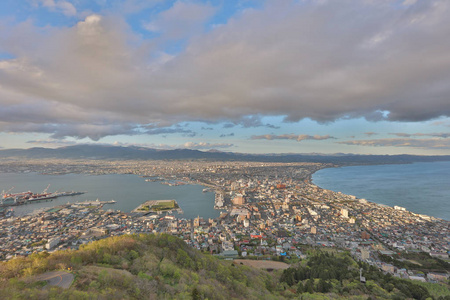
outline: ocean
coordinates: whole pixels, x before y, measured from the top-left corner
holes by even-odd
[[[357,166],[321,169],[312,176],[312,182],[322,188],[355,196],[359,198],[363,198],[375,203],[391,206],[397,205],[403,207],[412,212],[431,216],[450,221],[450,162],[444,162],[418,163],[409,164]]]
[[[30,213],[37,209],[88,200],[92,201],[98,199],[102,201],[116,200],[116,204],[106,204],[103,208],[129,212],[148,200],[176,200],[184,213],[178,217],[189,219],[199,216],[205,218],[216,218],[220,215],[220,211],[214,209],[215,197],[213,192],[202,193],[204,187],[199,185],[187,185],[173,186],[165,185],[160,182],[146,182],[144,178],[134,175],[113,174],[109,175],[90,175],[78,174],[56,175],[43,175],[35,173],[0,173],[0,190],[8,191],[13,186],[11,193],[30,191],[35,193],[42,192],[50,183],[49,192],[61,191],[83,191],[87,193],[80,195],[56,198],[51,201],[35,203],[19,206],[14,206],[15,215],[22,215]]]

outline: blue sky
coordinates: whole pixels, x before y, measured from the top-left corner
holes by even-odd
[[[387,0],[383,1],[355,0],[332,1],[322,0],[212,1],[116,0],[5,0],[0,3],[0,148],[56,147],[87,143],[130,145],[169,149],[182,148],[253,153],[334,153],[450,155],[450,19],[450,3],[446,1]]]

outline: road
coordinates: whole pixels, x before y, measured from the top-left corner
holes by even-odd
[[[61,287],[62,288],[69,288],[72,283],[74,279],[74,275],[70,273],[63,271],[51,271],[53,272],[49,272],[38,275],[35,278],[35,280],[40,281],[47,281],[48,285],[57,286]]]

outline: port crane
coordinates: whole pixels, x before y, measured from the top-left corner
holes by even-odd
[[[3,190],[3,198],[7,198],[7,196],[14,188],[14,186],[12,187],[7,191],[5,193]]]
[[[46,194],[50,186],[50,184],[48,184],[48,185],[44,190],[42,193],[42,194]]]
[[[12,187],[7,191],[5,193],[4,189],[2,192],[2,196],[0,200],[1,205],[5,204],[4,203],[4,199],[5,199],[9,196],[7,196],[14,188],[14,186]]]

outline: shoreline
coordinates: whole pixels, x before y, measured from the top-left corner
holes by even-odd
[[[405,204],[395,204],[393,205],[376,202],[373,200],[369,200],[366,198],[360,198],[354,195],[347,193],[343,191],[328,189],[321,186],[313,182],[313,177],[317,172],[322,170],[335,168],[354,167],[374,166],[397,165],[409,165],[423,163],[434,163],[439,162],[437,163],[448,162],[446,161],[437,161],[435,162],[417,162],[397,163],[393,164],[389,163],[383,164],[365,164],[347,165],[325,166],[315,171],[308,175],[307,179],[309,184],[323,190],[330,191],[334,193],[341,193],[345,195],[355,197],[356,200],[364,200],[372,204],[383,207],[388,207],[392,209],[397,206],[403,205]],[[443,218],[430,215],[423,213],[414,212],[406,208],[406,211],[419,216],[424,216],[433,219],[442,220],[440,221],[450,222],[450,217],[448,220]]]

